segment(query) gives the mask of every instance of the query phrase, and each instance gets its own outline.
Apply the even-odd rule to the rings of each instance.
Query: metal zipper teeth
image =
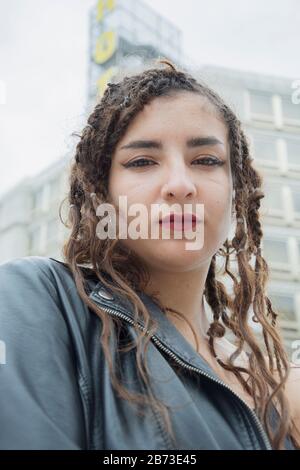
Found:
[[[267,450],[272,450],[269,440],[257,416],[254,412],[244,400],[233,390],[229,386],[223,382],[210,375],[198,368],[189,364],[187,364],[165,346],[161,342],[155,335],[150,336],[158,346],[165,352],[174,359],[177,363],[186,368],[194,371],[212,380],[227,389],[239,399],[246,406],[254,420],[257,426],[263,441],[265,443]],[[126,315],[118,311],[100,305],[102,309],[113,315],[114,315],[123,319],[134,326],[136,324],[142,331],[146,331],[149,336],[150,332],[144,327],[138,323],[136,323]]]

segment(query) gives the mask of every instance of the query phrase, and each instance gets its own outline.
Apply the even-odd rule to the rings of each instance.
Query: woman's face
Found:
[[[181,92],[171,97],[158,97],[144,107],[131,123],[122,139],[118,142],[112,157],[108,188],[111,202],[119,208],[119,196],[126,196],[128,211],[132,204],[142,203],[147,211],[143,217],[147,219],[149,224],[148,238],[133,239],[129,237],[120,241],[142,258],[145,263],[155,269],[185,271],[193,270],[208,262],[227,238],[231,222],[232,198],[232,180],[227,126],[216,115],[213,107],[200,95],[188,92]],[[186,236],[176,239],[172,230],[168,239],[162,237],[162,226],[158,224],[159,238],[151,237],[150,224],[153,218],[150,208],[154,205],[169,207],[176,203],[182,209],[182,213],[191,212],[196,213],[196,205],[202,205],[204,218],[197,227],[203,236],[202,248],[196,250],[186,249]],[[149,141],[143,145],[129,146],[134,141]],[[184,204],[191,204],[192,210],[184,210]],[[140,166],[128,166],[141,159]],[[128,217],[128,225],[136,216]],[[224,162],[218,165],[213,162]],[[154,223],[159,223],[157,218]]]

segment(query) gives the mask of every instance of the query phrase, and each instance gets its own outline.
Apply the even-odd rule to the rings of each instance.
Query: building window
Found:
[[[50,181],[52,182],[49,182],[50,187],[49,196],[51,202],[56,200],[61,196],[60,185],[60,179],[61,178],[57,177],[54,179]]]
[[[269,296],[272,303],[273,308],[274,312],[279,314],[279,320],[283,325],[288,322],[296,322],[297,320],[295,305],[294,298],[293,294],[285,294],[273,293]]]
[[[282,108],[283,120],[284,124],[300,126],[300,105],[298,104],[294,104],[291,99],[291,96],[282,96],[281,98],[282,104]]]
[[[300,188],[298,189],[291,187],[292,200],[293,202],[294,215],[296,219],[300,219]]]
[[[33,193],[33,197],[32,200],[33,204],[32,206],[33,210],[38,210],[42,209],[43,205],[44,191],[44,187],[40,187]]]
[[[272,93],[267,93],[263,91],[257,90],[249,90],[250,110],[251,118],[260,120],[273,121],[274,117],[274,114],[272,100]]]
[[[269,236],[265,236],[263,239],[263,255],[266,259],[268,263],[272,268],[280,270],[290,271],[290,266],[289,259],[287,242],[285,239],[281,239]]]
[[[258,160],[259,163],[269,166],[277,168],[279,164],[278,159],[276,142],[276,138],[274,136],[260,133],[254,133],[252,136],[253,150],[254,158]]]
[[[30,231],[29,236],[29,250],[32,255],[36,254],[40,252],[41,242],[41,228],[40,226],[36,226],[35,228]]]
[[[262,189],[265,195],[265,196],[261,201],[261,206],[264,212],[266,211],[266,215],[271,216],[283,218],[284,214],[284,207],[281,186],[282,185],[273,183],[273,184],[265,182]]]
[[[299,170],[300,170],[300,139],[295,139],[288,138],[286,141],[287,151],[288,165],[290,169]]]
[[[47,232],[46,236],[47,240],[47,244],[49,244],[58,241],[59,235],[59,228],[57,216],[47,221]]]

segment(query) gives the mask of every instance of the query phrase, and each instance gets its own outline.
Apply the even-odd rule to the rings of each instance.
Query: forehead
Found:
[[[155,98],[141,110],[129,125],[124,135],[117,145],[117,150],[130,139],[139,138],[153,138],[164,141],[169,139],[176,140],[186,139],[188,136],[199,135],[214,135],[225,143],[227,139],[228,130],[226,125],[219,116],[217,111],[213,105],[204,97],[198,94],[189,92],[181,92],[171,96],[164,96]]]

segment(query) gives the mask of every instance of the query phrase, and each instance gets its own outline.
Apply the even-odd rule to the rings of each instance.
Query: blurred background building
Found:
[[[250,143],[251,154],[254,159],[254,165],[263,177],[265,197],[261,201],[261,211],[263,230],[262,254],[267,260],[270,270],[270,280],[268,284],[268,294],[276,311],[280,312],[280,323],[283,331],[287,349],[291,352],[290,346],[293,339],[299,339],[300,329],[300,105],[293,104],[291,97],[291,80],[277,77],[207,66],[201,68],[201,75],[212,87],[218,91],[237,113],[242,122]]]
[[[156,58],[160,56],[166,57],[180,64],[182,60],[182,32],[174,25],[142,1],[136,0],[108,0],[98,2],[95,8],[90,11],[90,58],[88,96],[92,104],[97,94],[102,95],[106,86],[124,65],[131,67],[141,64],[142,60]]]
[[[264,189],[266,196],[262,201],[262,218],[264,234],[263,253],[270,267],[270,277],[268,293],[276,309],[280,314],[280,321],[287,349],[291,353],[291,340],[300,338],[300,107],[292,103],[291,96],[291,79],[269,76],[212,66],[200,66],[196,73],[221,94],[237,113],[243,124],[250,141],[254,164],[264,177]],[[105,89],[107,82],[112,81],[124,65],[135,67],[147,59],[162,57],[168,58],[180,66],[189,66],[189,60],[182,50],[182,32],[166,19],[139,0],[99,0],[90,13],[90,59],[87,98],[87,113]],[[62,246],[68,232],[60,221],[58,215],[59,204],[67,196],[68,172],[72,155],[66,155],[34,178],[26,178],[0,199],[0,263],[13,258],[30,255],[51,256],[62,260]]]

